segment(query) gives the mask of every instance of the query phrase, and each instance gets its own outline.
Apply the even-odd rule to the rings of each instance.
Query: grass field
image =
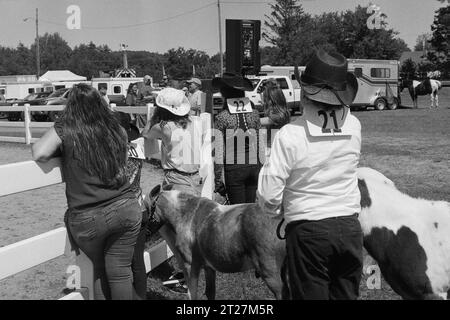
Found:
[[[429,97],[421,97],[419,101],[420,109],[401,109],[393,111],[376,111],[354,112],[355,116],[361,121],[362,127],[363,144],[360,165],[371,167],[385,174],[403,191],[412,196],[418,196],[428,199],[450,201],[450,88],[444,88],[441,92],[439,109],[428,110]],[[63,185],[59,185],[0,198],[0,246],[10,244],[50,230],[63,225],[63,215],[66,207]],[[0,282],[0,299],[55,299],[64,295],[63,291],[66,279],[65,268],[74,262],[74,256],[63,256]],[[256,299],[271,299],[272,295],[260,279],[256,279],[252,271],[241,274],[218,274],[217,289],[217,299],[226,299],[249,300]],[[167,271],[162,268],[149,275],[148,282],[148,299],[184,299],[186,296],[174,294],[161,285],[161,281],[166,279]],[[0,164],[31,160],[30,147],[20,144],[0,143]],[[383,279],[381,283],[381,289],[368,289],[366,282],[369,276],[364,274],[360,288],[360,299],[399,299]],[[142,187],[146,193],[161,180],[161,171],[156,165],[146,163],[142,175]],[[370,258],[366,256],[365,265],[372,264]],[[404,105],[408,103],[408,98],[403,98]],[[200,282],[202,289],[205,283]]]

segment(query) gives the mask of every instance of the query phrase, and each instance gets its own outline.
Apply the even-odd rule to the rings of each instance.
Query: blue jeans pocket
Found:
[[[77,241],[83,241],[90,240],[94,239],[97,235],[97,231],[95,218],[93,215],[83,214],[78,214],[69,216],[68,221],[72,235]]]
[[[130,200],[129,204],[117,209],[116,212],[120,225],[125,228],[132,228],[139,224],[140,226],[142,219],[142,213],[141,208],[137,200]]]

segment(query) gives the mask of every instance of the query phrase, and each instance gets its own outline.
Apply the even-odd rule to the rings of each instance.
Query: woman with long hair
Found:
[[[290,114],[287,105],[286,99],[276,80],[271,78],[266,81],[264,90],[262,93],[262,101],[264,109],[264,117],[260,119],[261,121],[261,125],[267,130],[266,143],[266,150],[265,155],[267,158],[270,154],[271,144],[276,132],[286,124],[290,122]]]
[[[141,178],[141,174],[145,157],[144,146],[144,139],[140,134],[139,129],[132,123],[130,114],[118,111],[120,112],[113,112],[120,124],[126,131],[128,139],[128,158],[126,168],[126,175],[129,181],[132,190],[136,196],[141,207],[142,215],[142,220],[139,234],[136,243],[132,263],[133,283],[136,294],[136,298],[142,300],[146,300],[147,288],[147,277],[144,259],[144,254],[147,231],[147,226],[149,218],[148,211],[144,203],[143,193],[140,184]]]
[[[265,117],[261,118],[261,125],[269,129],[280,129],[284,125],[290,122],[290,114],[287,105],[286,99],[283,93],[275,79],[272,78],[267,80],[264,90],[262,94],[262,101],[264,109],[264,113]]]
[[[57,154],[62,155],[62,169],[66,184],[66,195],[68,207],[65,216],[65,223],[73,246],[78,253],[80,248],[91,260],[94,267],[94,299],[133,299],[133,281],[131,263],[141,223],[141,210],[135,195],[131,189],[125,172],[127,160],[127,134],[113,114],[102,101],[98,91],[86,84],[74,85],[69,94],[67,104],[61,116],[39,141],[32,146],[33,160],[44,163]]]

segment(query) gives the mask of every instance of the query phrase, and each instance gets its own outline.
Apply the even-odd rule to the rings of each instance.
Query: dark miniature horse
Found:
[[[430,108],[437,108],[439,105],[438,95],[438,91],[442,88],[442,83],[437,80],[428,78],[421,82],[415,80],[407,79],[401,81],[400,90],[401,92],[404,88],[408,88],[411,98],[413,102],[413,107],[418,109],[417,98],[418,96],[430,94],[431,100],[431,104]]]

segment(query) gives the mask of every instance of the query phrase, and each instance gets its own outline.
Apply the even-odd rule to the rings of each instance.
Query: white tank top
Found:
[[[198,172],[200,164],[201,140],[202,137],[201,132],[201,123],[197,117],[191,117],[191,122],[188,124],[186,130],[178,126],[173,122],[167,122],[166,126],[170,129],[170,144],[166,145],[162,140],[161,147],[161,164],[163,169],[168,170],[173,169],[188,173]]]

